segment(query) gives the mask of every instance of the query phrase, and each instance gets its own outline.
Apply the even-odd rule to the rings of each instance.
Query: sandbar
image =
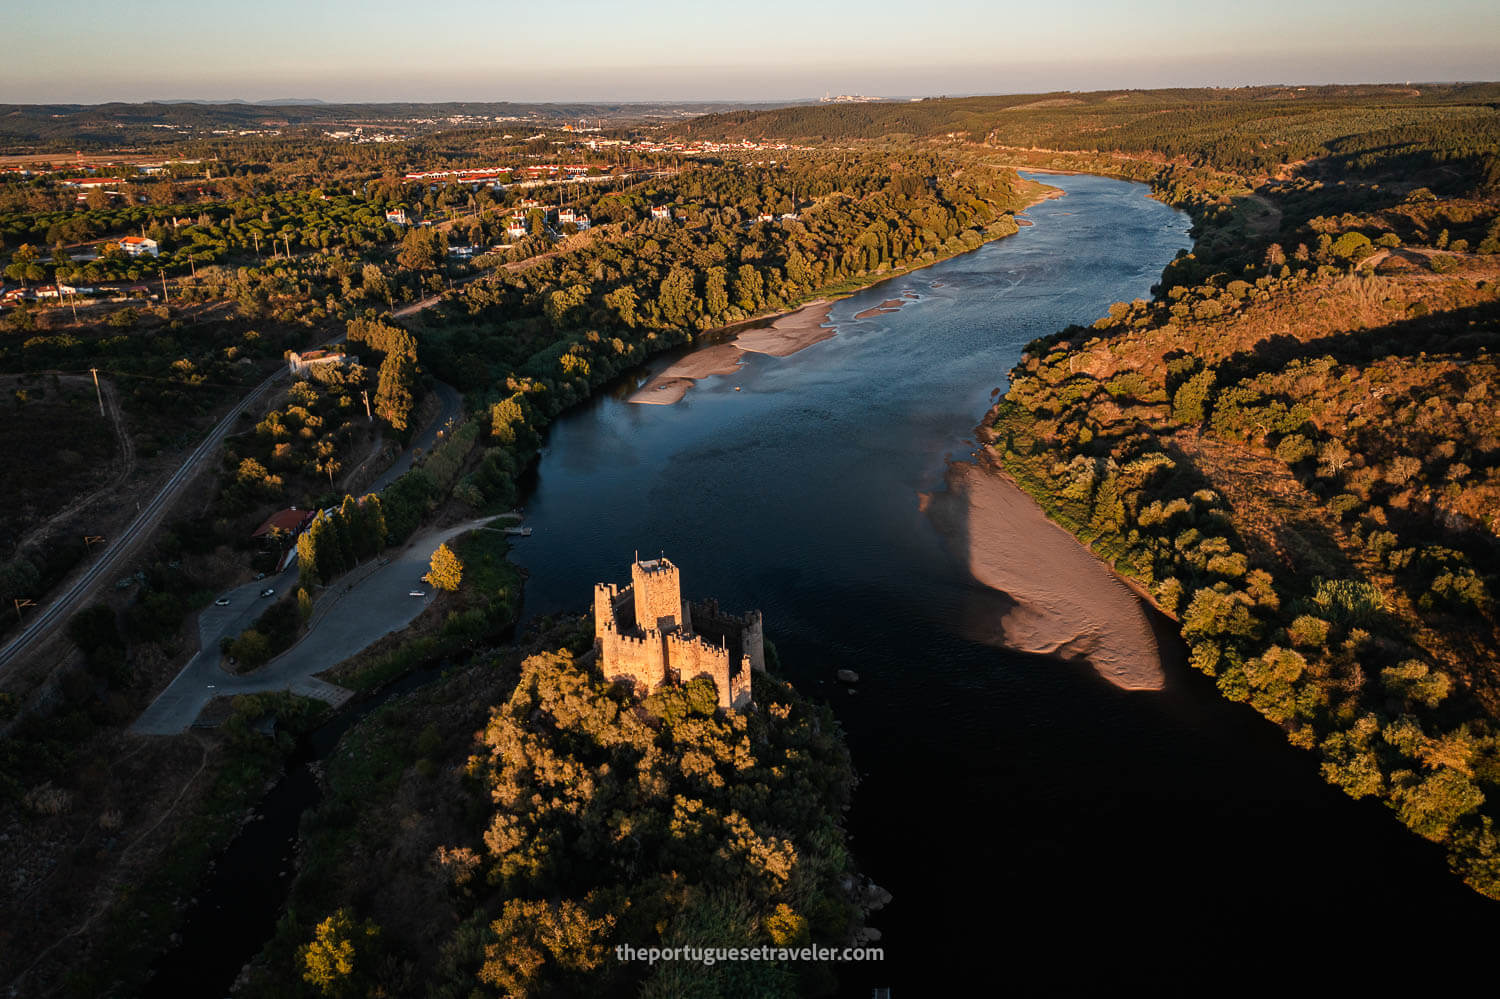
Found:
[[[744,352],[731,344],[714,344],[687,354],[659,373],[628,398],[629,402],[666,405],[678,402],[697,379],[734,373],[743,362]]]
[[[778,319],[767,327],[747,330],[736,337],[734,345],[743,350],[780,357],[789,356],[835,335],[836,329],[826,324],[829,319],[829,308],[826,300],[817,300]]]
[[[975,580],[1013,600],[1000,622],[1005,647],[1074,661],[1086,661],[1103,679],[1126,690],[1158,690],[1165,685],[1161,654],[1140,597],[1070,534],[1050,521],[1032,499],[999,470],[989,464],[950,463],[946,490],[923,497],[923,507],[957,558],[964,561]]]
[[[671,405],[681,400],[689,389],[695,384],[691,378],[666,378],[659,375],[628,397],[627,401],[631,403],[662,405]]]
[[[715,344],[692,352],[684,356],[660,373],[657,377],[698,379],[734,373],[743,362],[743,352],[731,344]]]
[[[874,317],[880,314],[898,311],[910,299],[899,298],[885,301],[879,305],[856,314],[855,319],[865,319]]]

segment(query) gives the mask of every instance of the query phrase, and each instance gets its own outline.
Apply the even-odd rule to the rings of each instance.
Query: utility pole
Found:
[[[105,416],[105,409],[102,400],[102,393],[99,384],[97,374],[97,368],[91,368],[96,391],[96,396],[98,399],[101,417]]]
[[[363,399],[367,413],[367,420],[373,424],[373,417],[371,413],[370,403],[368,390],[365,388],[362,392]]]
[[[18,598],[13,600],[18,619],[18,624],[23,623],[23,618],[21,612],[22,608],[36,606],[33,600],[22,598]]]
[[[170,301],[164,270],[164,268],[160,270],[163,293],[163,298],[164,304]]]
[[[85,535],[83,539],[86,546],[86,551],[91,551],[91,547],[93,543],[102,543],[106,540],[103,536],[91,535]]]

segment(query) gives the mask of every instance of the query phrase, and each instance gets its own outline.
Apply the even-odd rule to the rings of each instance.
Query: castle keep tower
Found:
[[[751,707],[751,672],[764,669],[762,618],[758,610],[741,617],[722,613],[713,599],[694,605],[682,602],[679,569],[664,557],[646,560],[636,559],[631,566],[632,583],[622,590],[612,583],[596,583],[594,598],[595,645],[603,673],[610,680],[628,682],[640,695],[651,693],[670,683],[684,683],[701,676],[712,678],[718,691],[720,708],[737,710]]]
[[[680,576],[677,567],[664,557],[643,561],[638,558],[632,563],[631,572],[637,625],[644,629],[654,628],[666,634],[679,629],[691,632],[691,621],[685,616],[680,594]]]

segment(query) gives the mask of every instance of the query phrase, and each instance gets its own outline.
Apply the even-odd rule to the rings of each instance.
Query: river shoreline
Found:
[[[986,448],[975,462],[950,462],[945,477],[946,489],[922,496],[921,506],[950,548],[979,583],[1008,597],[1013,603],[1000,624],[1005,648],[1074,662],[1084,661],[1108,682],[1127,691],[1155,691],[1165,687],[1164,661],[1150,622],[1134,590],[1067,531],[1048,518],[1044,510],[1004,470]]]
[[[878,275],[867,283],[827,293],[801,305],[704,332],[697,339],[707,345],[689,352],[653,377],[627,398],[632,403],[651,405],[671,405],[681,400],[699,379],[734,373],[740,361],[722,353],[701,360],[698,356],[730,345],[747,352],[786,357],[837,335],[837,327],[829,324],[829,311],[836,302],[973,251],[994,242],[1017,234],[1021,228],[1035,223],[1021,217],[1027,210],[1047,201],[1065,197],[1067,191],[1044,185],[1034,198],[1008,215],[1016,227],[1013,231],[990,233],[978,246]],[[895,311],[887,301],[873,311]],[[823,310],[822,318],[816,318],[819,307]],[[870,318],[866,313],[855,318]]]

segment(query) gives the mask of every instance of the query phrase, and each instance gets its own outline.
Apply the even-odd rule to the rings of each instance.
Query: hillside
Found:
[[[1407,147],[1352,132],[1340,142],[1371,151],[1353,159],[1332,154],[1276,172],[1282,179],[1240,177],[1241,191],[1213,202],[1179,189],[1178,199],[1199,209],[1199,251],[1169,266],[1155,300],[1119,303],[1090,327],[1074,327],[1031,345],[990,421],[991,456],[1064,526],[1139,585],[1180,624],[1194,666],[1214,678],[1224,697],[1247,702],[1300,746],[1319,753],[1324,776],[1353,796],[1382,798],[1412,831],[1446,847],[1452,867],[1476,890],[1500,898],[1500,844],[1492,828],[1500,789],[1500,640],[1494,599],[1500,555],[1500,209],[1495,200],[1493,152],[1474,154],[1483,142],[1461,129]],[[1418,184],[1441,178],[1442,192]]]

